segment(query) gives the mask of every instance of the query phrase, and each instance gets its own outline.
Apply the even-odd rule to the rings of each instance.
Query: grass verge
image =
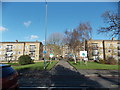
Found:
[[[44,70],[44,62],[36,62],[33,64],[23,65],[19,65],[19,63],[6,63],[4,64],[9,64],[16,70],[28,69],[31,70]],[[52,61],[51,64],[48,62],[46,62],[46,70],[50,70],[58,61]]]
[[[87,65],[84,64],[84,62],[79,63],[81,62],[77,62],[75,65],[74,61],[68,61],[71,65],[77,69],[100,69],[113,70],[118,70],[119,69],[120,71],[119,65],[114,65],[102,64],[95,62],[87,62]]]

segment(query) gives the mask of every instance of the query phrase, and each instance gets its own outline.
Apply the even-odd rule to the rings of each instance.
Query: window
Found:
[[[13,47],[16,48],[16,46]]]
[[[118,55],[120,58],[120,50],[118,50]]]
[[[108,43],[107,46],[110,47],[110,43]]]
[[[0,56],[2,53],[2,51],[0,51]]]
[[[0,46],[0,50],[2,47],[3,46]]]
[[[30,52],[35,52],[36,47],[34,46],[36,45],[30,45]]]
[[[120,50],[120,43],[118,43],[118,50]]]
[[[111,49],[109,49],[108,52],[111,52]]]
[[[92,54],[94,55],[92,56],[98,56],[98,52],[99,54],[98,50],[93,50]]]
[[[114,49],[115,54],[117,51],[117,49]]]
[[[100,47],[103,47],[103,44],[101,42]]]
[[[20,49],[23,47],[20,45],[17,47]]]
[[[20,52],[17,53],[20,54]]]
[[[100,49],[101,52],[103,52],[103,49]]]
[[[16,54],[16,51],[14,51],[13,54]]]
[[[27,50],[28,48],[28,46],[24,46],[26,47]]]
[[[115,47],[118,45],[114,44],[112,45]]]
[[[98,49],[98,43],[92,43],[92,49]]]
[[[6,52],[11,52],[12,50],[13,45],[7,45],[6,48]]]

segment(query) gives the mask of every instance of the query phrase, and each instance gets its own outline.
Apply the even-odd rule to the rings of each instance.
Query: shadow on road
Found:
[[[20,86],[21,87],[28,87],[30,89],[32,87],[46,87],[46,90],[48,89],[52,89],[52,90],[57,88],[61,89],[59,88],[64,88],[66,87],[67,89],[74,88],[72,89],[88,88],[99,88],[103,89],[107,87],[106,86],[104,86],[108,84],[103,85],[105,84],[99,83],[99,80],[102,80],[100,79],[98,79],[98,82],[96,78],[94,79],[92,79],[88,77],[83,76],[80,72],[77,72],[74,68],[70,67],[67,63],[65,65],[65,62],[58,62],[60,63],[56,65],[52,70],[48,71],[43,71],[33,70],[35,71],[27,70],[28,69],[18,72],[23,74],[21,75],[19,80]],[[112,82],[116,84],[117,82],[118,81],[105,77],[99,77],[107,81]]]
[[[93,87],[91,88],[98,87],[100,87],[98,88],[102,87],[99,83],[90,79],[89,78],[82,75],[76,71],[75,70],[71,70],[68,68],[66,68],[61,65],[57,65],[54,69],[53,71],[50,80],[51,78],[51,85],[49,86],[60,87],[91,87],[89,88]]]

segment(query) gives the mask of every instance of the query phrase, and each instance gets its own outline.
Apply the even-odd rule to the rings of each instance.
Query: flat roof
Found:
[[[36,42],[32,41],[34,42],[31,41],[29,42],[0,42],[1,43],[41,43],[42,45],[42,42],[38,42],[34,41]]]

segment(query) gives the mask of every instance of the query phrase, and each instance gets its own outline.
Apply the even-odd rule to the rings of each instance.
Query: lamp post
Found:
[[[45,0],[46,7],[45,8],[45,52],[46,50],[46,43],[47,31],[47,1]],[[46,55],[47,51],[45,54],[44,61],[44,71],[46,68]]]

